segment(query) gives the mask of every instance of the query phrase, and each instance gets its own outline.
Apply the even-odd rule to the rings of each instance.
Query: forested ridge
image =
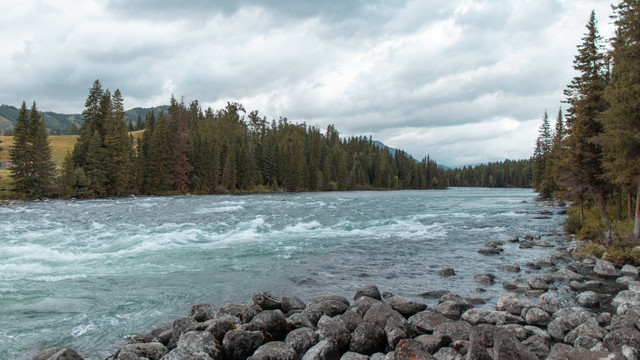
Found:
[[[535,189],[543,196],[553,196],[567,200],[575,205],[570,211],[566,226],[567,230],[580,236],[606,244],[619,243],[629,254],[640,235],[640,139],[640,40],[640,4],[636,1],[624,0],[613,7],[615,31],[614,37],[607,42],[600,36],[597,26],[596,14],[592,12],[577,51],[573,64],[576,75],[565,90],[566,115],[559,111],[553,127],[545,110],[534,152],[533,177],[532,182]]]
[[[332,124],[323,132],[317,127],[291,123],[285,118],[269,121],[254,111],[247,114],[242,104],[228,103],[225,108],[215,111],[210,108],[203,111],[197,100],[187,104],[172,97],[167,111],[149,112],[135,125],[144,129],[134,137],[130,131],[136,129],[125,116],[121,92],[102,89],[100,81],[96,80],[89,91],[77,142],[56,174],[47,173],[43,184],[15,188],[26,198],[41,196],[84,197],[124,196],[134,194],[215,193],[267,191],[308,191],[386,189],[440,189],[449,186],[444,170],[428,157],[418,161],[402,150],[392,151],[363,136],[342,138]],[[15,166],[11,169],[14,183],[36,175],[36,161],[32,158],[34,139],[26,138],[23,152],[11,154]],[[23,103],[18,117],[33,117],[43,124],[34,104],[30,112]],[[23,126],[17,122],[13,133],[20,134]]]

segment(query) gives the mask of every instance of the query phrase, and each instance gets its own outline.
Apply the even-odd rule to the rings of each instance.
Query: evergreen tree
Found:
[[[105,163],[104,160],[105,156],[103,147],[102,146],[102,139],[98,130],[95,130],[93,135],[89,143],[88,152],[86,158],[86,164],[83,168],[86,175],[89,186],[90,196],[99,197],[106,195],[105,186],[107,179],[106,172],[104,167]]]
[[[14,187],[18,193],[25,194],[29,184],[28,182],[31,175],[31,167],[29,163],[29,149],[30,144],[29,135],[29,113],[24,100],[18,112],[13,132],[13,146],[9,148],[9,157],[13,164],[10,175]]]
[[[71,152],[69,150],[66,154],[63,162],[62,171],[59,181],[59,193],[61,197],[68,198],[72,197],[74,195],[75,181],[75,169]]]
[[[603,164],[606,171],[606,178],[619,186],[636,186],[636,198],[635,221],[633,231],[633,235],[637,240],[640,236],[640,161],[640,139],[638,135],[640,131],[640,75],[640,10],[640,2],[633,0],[622,0],[614,9],[614,16],[616,29],[612,44],[613,48],[611,53],[613,61],[613,68],[611,74],[611,80],[605,91],[605,96],[610,105],[600,119],[604,127],[604,132],[599,139],[604,151]]]
[[[134,128],[133,131],[138,131],[143,129],[142,119],[141,118],[140,114],[138,114],[137,117],[136,123]],[[150,112],[153,113],[153,111]]]
[[[75,165],[81,167],[85,165],[89,144],[96,130],[102,135],[102,131],[104,119],[104,114],[101,107],[101,103],[103,99],[104,92],[101,84],[99,80],[95,80],[87,98],[85,102],[85,109],[82,114],[83,118],[83,123],[80,129],[80,134],[75,146],[72,154]]]
[[[52,159],[52,150],[49,142],[47,130],[34,102],[30,112],[29,136],[31,140],[31,145],[29,151],[29,160],[32,172],[26,192],[29,197],[38,198],[51,195],[53,190],[53,182],[55,178],[55,164]]]
[[[104,163],[103,167],[106,173],[105,191],[110,196],[118,196],[125,195],[130,192],[130,185],[132,176],[131,159],[131,147],[125,113],[123,105],[123,100],[120,92],[117,88],[111,97],[109,113],[104,123],[105,133],[104,144],[103,149]]]
[[[564,188],[564,197],[577,201],[582,205],[585,195],[589,194],[599,206],[603,222],[608,223],[606,212],[606,197],[608,183],[603,180],[601,164],[602,158],[602,150],[596,139],[602,133],[603,125],[596,120],[606,110],[607,104],[603,96],[603,92],[607,81],[604,57],[600,50],[601,42],[596,23],[595,12],[592,12],[587,27],[587,32],[583,38],[574,61],[574,68],[578,73],[566,90],[567,102],[570,106],[567,112],[567,131],[562,159],[557,166],[558,179]]]
[[[545,197],[551,196],[554,189],[553,175],[551,172],[551,155],[553,144],[553,134],[552,134],[547,111],[545,110],[541,125],[539,129],[539,135],[536,141],[536,147],[534,151],[534,161],[533,184],[534,189],[539,192],[540,196]]]

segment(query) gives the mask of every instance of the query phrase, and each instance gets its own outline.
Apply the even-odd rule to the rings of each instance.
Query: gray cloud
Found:
[[[186,101],[198,100],[205,106],[221,107],[228,101],[238,101],[270,118],[284,117],[324,128],[332,123],[345,135],[368,135],[408,151],[419,159],[427,154],[448,166],[530,156],[538,124],[545,107],[554,113],[563,97],[562,90],[573,76],[571,64],[591,9],[596,9],[599,18],[607,19],[610,5],[598,0],[539,0],[533,1],[503,0],[443,1],[433,0],[375,1],[253,0],[228,1],[112,0],[107,2],[62,0],[45,4],[29,0],[7,7],[0,38],[4,45],[0,59],[0,102],[15,105],[24,100],[37,100],[40,109],[62,112],[80,112],[92,82],[98,77],[106,88],[122,90],[126,107],[167,104],[170,95],[184,96]],[[600,29],[605,36],[611,34],[611,24],[602,19]]]

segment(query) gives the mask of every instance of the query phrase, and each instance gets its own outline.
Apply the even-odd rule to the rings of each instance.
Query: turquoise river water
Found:
[[[155,325],[186,315],[190,305],[199,302],[215,304],[250,302],[254,291],[267,290],[277,295],[293,294],[305,300],[320,294],[338,294],[351,298],[358,287],[375,283],[381,290],[429,302],[418,295],[427,291],[447,289],[465,296],[483,297],[489,307],[503,291],[500,284],[514,275],[497,271],[496,267],[505,263],[523,263],[551,255],[552,249],[539,248],[519,250],[516,244],[506,244],[503,257],[479,255],[477,251],[487,240],[506,240],[514,235],[559,233],[560,216],[540,218],[534,191],[527,189],[487,189],[453,188],[445,191],[414,191],[291,193],[238,195],[147,197],[67,201],[18,202],[0,209],[0,359],[28,359],[44,347],[56,345],[71,346],[87,359],[102,359],[112,354],[125,336],[148,331]],[[479,293],[473,275],[485,271],[496,273],[496,284]],[[453,267],[458,275],[446,278],[436,275],[437,270],[446,266]]]

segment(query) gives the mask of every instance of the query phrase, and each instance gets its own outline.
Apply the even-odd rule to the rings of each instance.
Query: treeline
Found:
[[[604,229],[603,241],[610,242],[613,236],[613,220],[621,220],[622,208],[627,210],[629,217],[635,211],[635,219],[632,234],[636,240],[640,235],[640,198],[640,143],[640,70],[640,5],[637,1],[623,0],[614,8],[615,35],[610,41],[611,46],[607,49],[598,31],[595,13],[593,11],[586,27],[587,31],[578,47],[573,66],[577,73],[565,91],[568,107],[565,118],[559,113],[553,130],[545,111],[534,154],[533,186],[543,196],[555,196],[574,202],[577,206],[578,220],[573,229],[590,225],[585,222],[585,209],[591,206],[598,208],[600,221]],[[615,218],[611,213],[611,204],[615,204],[617,209]]]
[[[532,162],[530,158],[527,160],[505,160],[501,162],[497,162],[472,166],[465,166],[461,168],[449,169],[445,172],[450,186],[459,187],[479,187],[502,188],[524,188],[531,187],[532,169]]]
[[[444,170],[428,157],[418,161],[403,151],[390,152],[388,148],[377,145],[369,138],[361,136],[342,139],[335,127],[329,126],[324,133],[316,127],[290,123],[286,118],[269,121],[254,111],[247,114],[241,104],[230,103],[223,109],[215,111],[210,108],[203,111],[196,100],[187,105],[173,97],[166,112],[150,112],[134,126],[126,119],[119,89],[112,94],[96,80],[89,92],[82,115],[84,122],[72,153],[67,155],[55,181],[56,186],[35,193],[25,188],[18,189],[25,197],[43,196],[88,197],[123,196],[135,194],[204,193],[270,191],[311,191],[377,189],[440,189],[449,186]],[[137,127],[144,129],[135,139],[130,131]],[[21,176],[15,171],[15,180]]]

